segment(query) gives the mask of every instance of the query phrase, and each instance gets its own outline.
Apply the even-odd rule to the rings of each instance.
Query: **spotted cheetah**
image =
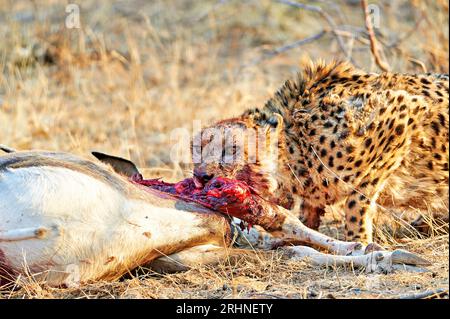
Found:
[[[366,73],[344,62],[310,64],[293,80],[288,80],[263,108],[255,108],[245,111],[241,116],[221,121],[204,129],[193,144],[193,154],[201,154],[201,160],[194,164],[194,177],[198,183],[203,183],[215,176],[223,176],[246,181],[262,197],[295,212],[300,210],[309,227],[318,227],[318,216],[322,215],[326,206],[341,203],[344,210],[347,240],[356,240],[366,243],[373,242],[373,217],[376,210],[388,210],[392,208],[406,208],[431,209],[448,214],[449,148],[449,80],[448,75],[426,74],[419,75],[394,73]],[[249,129],[256,130],[258,136],[273,134],[263,143],[257,141],[253,143],[267,146],[265,152],[257,152],[252,161],[249,161],[251,144],[248,137]],[[210,161],[204,150],[222,148],[221,158]],[[224,143],[225,137],[230,132],[249,143]],[[223,157],[230,155],[235,157],[239,153],[242,160],[225,161]],[[220,139],[206,133],[212,129],[221,133]]]

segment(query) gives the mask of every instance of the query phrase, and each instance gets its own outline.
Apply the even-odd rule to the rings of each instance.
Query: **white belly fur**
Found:
[[[86,281],[107,276],[110,272],[115,274],[118,267],[127,267],[135,261],[145,259],[145,255],[184,240],[188,240],[202,232],[201,221],[196,215],[174,209],[157,207],[143,201],[126,199],[119,191],[103,182],[82,173],[61,167],[26,167],[28,168],[11,169],[0,172],[0,257],[7,267],[22,273],[25,266],[33,273],[43,272],[49,284],[60,284],[72,280]]]

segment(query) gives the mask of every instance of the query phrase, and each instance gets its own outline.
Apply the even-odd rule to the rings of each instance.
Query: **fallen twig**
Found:
[[[422,11],[419,19],[418,19],[413,27],[400,38],[397,40],[389,44],[386,44],[386,47],[390,49],[391,48],[397,47],[411,36],[417,32],[417,30],[422,22],[423,21],[425,20],[425,15]]]
[[[410,57],[406,58],[412,63],[417,65],[421,67],[423,73],[427,73],[428,71],[426,66],[425,63],[417,59]]]
[[[441,298],[447,296],[448,296],[448,289],[444,289],[440,289],[432,290],[428,290],[420,293],[403,295],[400,296],[399,299],[428,299]]]

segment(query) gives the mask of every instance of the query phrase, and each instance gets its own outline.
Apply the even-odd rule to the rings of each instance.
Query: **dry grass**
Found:
[[[97,282],[78,288],[52,288],[24,279],[19,281],[21,287],[15,290],[7,289],[0,291],[0,298],[198,298],[342,298],[396,298],[408,296],[425,291],[448,290],[448,235],[429,239],[412,241],[400,247],[422,254],[434,262],[428,273],[367,274],[361,270],[337,268],[317,268],[303,261],[284,260],[278,252],[261,253],[256,257],[244,257],[235,265],[223,264],[216,266],[206,266],[192,269],[186,272],[166,275],[159,275],[148,269],[142,269],[116,282]]]
[[[170,158],[171,130],[182,127],[191,130],[195,118],[204,124],[239,114],[246,108],[262,104],[284,80],[299,70],[301,62],[309,58],[338,59],[351,58],[358,66],[370,71],[379,71],[371,55],[369,41],[364,29],[363,15],[358,1],[303,1],[326,9],[338,27],[334,33],[320,15],[271,1],[128,1],[81,1],[81,29],[64,28],[65,6],[57,1],[0,1],[0,43],[0,143],[20,149],[42,149],[61,150],[83,155],[95,149],[131,158],[145,168],[148,176],[159,176],[174,180],[184,177],[189,173],[189,166]],[[264,297],[323,298],[330,297],[362,298],[388,298],[438,288],[448,289],[448,232],[427,239],[413,238],[400,243],[387,238],[384,242],[392,247],[399,245],[421,254],[434,262],[430,273],[414,274],[371,275],[339,269],[315,269],[305,263],[282,260],[278,253],[263,254],[260,259],[244,259],[236,266],[223,265],[193,269],[185,273],[161,276],[147,270],[113,283],[95,283],[79,289],[56,289],[29,282],[16,289],[0,290],[0,298],[191,298]],[[375,31],[391,69],[402,72],[448,72],[448,1],[399,1],[376,1],[381,11],[380,28]],[[273,50],[324,31],[324,35],[310,43],[272,55]],[[334,235],[339,234],[330,221],[321,230]],[[335,39],[339,35],[345,46],[345,52]]]

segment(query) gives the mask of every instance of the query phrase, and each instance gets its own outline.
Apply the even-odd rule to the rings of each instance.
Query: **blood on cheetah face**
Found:
[[[261,125],[255,123],[251,117],[246,118],[231,119],[220,122],[212,126],[203,129],[192,141],[192,150],[194,166],[194,180],[199,187],[214,177],[220,176],[239,180],[245,182],[252,187],[253,191],[269,201],[276,201],[275,191],[279,188],[277,177],[281,168],[280,156],[281,134],[282,119],[275,118],[273,124]]]

